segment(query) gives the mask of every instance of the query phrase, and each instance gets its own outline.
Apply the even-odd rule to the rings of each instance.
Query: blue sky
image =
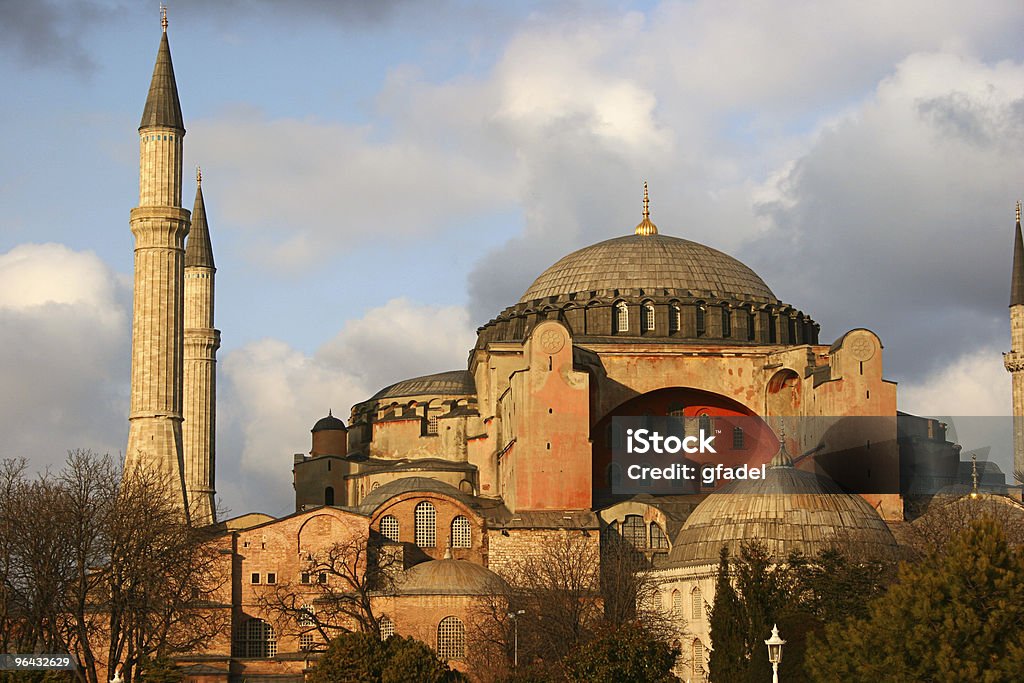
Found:
[[[653,219],[663,232],[707,243],[749,263],[780,297],[821,321],[825,341],[861,325],[878,332],[886,346],[886,376],[899,381],[901,408],[931,414],[1006,414],[1010,387],[998,352],[1009,349],[1006,317],[1013,204],[1024,192],[1024,11],[1017,2],[793,3],[685,2],[203,2],[169,2],[170,40],[186,129],[186,176],[200,163],[218,270],[216,321],[224,336],[220,357],[219,489],[234,512],[248,510],[255,495],[273,515],[289,510],[291,453],[308,450],[308,427],[329,408],[344,415],[352,404],[397,379],[463,366],[477,326],[517,299],[537,274],[571,249],[628,232],[639,218],[642,181],[651,181]],[[26,3],[0,0],[0,80],[7,94],[0,110],[0,379],[0,457],[27,456],[38,466],[59,462],[69,447],[116,453],[125,442],[132,251],[127,212],[137,203],[137,129],[160,36],[158,3],[75,0]],[[195,186],[189,182],[183,198],[190,208]]]

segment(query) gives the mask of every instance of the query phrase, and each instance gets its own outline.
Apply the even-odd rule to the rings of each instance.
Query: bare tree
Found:
[[[372,539],[357,536],[331,545],[306,557],[303,572],[310,579],[308,584],[286,581],[275,585],[273,590],[261,596],[256,604],[276,617],[275,622],[282,633],[300,635],[316,633],[321,643],[327,643],[340,633],[358,631],[380,635],[380,619],[374,609],[374,598],[394,593],[396,570],[401,568],[402,559],[396,548],[381,546]]]
[[[153,473],[135,472],[124,476],[109,458],[86,451],[72,451],[58,476],[45,472],[32,481],[25,476],[25,462],[9,461],[0,464],[0,527],[4,532],[0,548],[3,605],[0,609],[0,632],[6,651],[69,652],[79,660],[78,680],[97,683],[104,668],[121,662],[126,680],[137,679],[137,666],[145,659],[192,651],[222,630],[230,612],[213,606],[228,577],[214,529],[190,528],[181,510],[167,494],[167,483]]]
[[[474,615],[470,637],[474,645],[475,670],[481,677],[500,678],[511,667],[515,639],[518,635],[518,657],[520,665],[555,664],[571,650],[591,637],[603,620],[601,595],[600,552],[593,538],[567,530],[541,544],[501,571],[505,584],[495,585],[491,595],[481,597]]]
[[[992,518],[1002,527],[1010,545],[1019,546],[1024,545],[1024,507],[1007,497],[988,494],[980,494],[974,497],[967,495],[956,497],[939,494],[933,497],[922,515],[908,525],[902,539],[913,558],[925,557],[932,549],[943,547],[954,538],[970,529],[973,523],[984,517]]]

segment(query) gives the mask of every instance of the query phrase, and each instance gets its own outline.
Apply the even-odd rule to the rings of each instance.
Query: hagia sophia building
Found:
[[[501,583],[511,565],[557,539],[576,537],[599,553],[606,545],[627,543],[646,557],[658,578],[661,604],[678,625],[681,677],[706,681],[710,643],[706,621],[720,548],[758,538],[779,559],[794,549],[811,556],[839,534],[881,553],[897,546],[892,530],[913,516],[911,483],[926,480],[939,486],[964,484],[959,446],[947,441],[943,423],[897,412],[897,385],[884,377],[883,344],[867,327],[823,341],[810,314],[780,300],[753,270],[724,252],[669,234],[654,224],[645,192],[641,221],[618,236],[568,254],[539,275],[520,298],[481,326],[466,367],[396,382],[352,407],[348,420],[329,414],[313,424],[310,451],[293,457],[295,513],[278,519],[256,512],[229,520],[215,520],[216,356],[221,338],[214,321],[215,263],[200,176],[191,213],[182,206],[184,123],[171,59],[166,20],[140,126],[140,194],[130,220],[135,246],[130,427],[125,467],[149,467],[167,476],[171,492],[196,525],[218,524],[232,579],[220,607],[232,625],[208,649],[180,659],[189,681],[300,681],[323,639],[267,611],[261,597],[281,584],[293,585],[300,598],[331,578],[306,572],[305,560],[329,547],[354,541],[390,548],[401,560],[396,590],[375,598],[383,634],[414,635],[459,669],[471,669],[473,604]],[[622,469],[612,458],[614,417],[669,416],[718,436],[733,460],[766,467],[763,481],[714,482],[674,493],[621,493]],[[1012,349],[1004,361],[1013,378],[1014,415],[1024,414],[1024,248],[1018,211],[1011,294]],[[776,428],[779,418],[880,418],[824,430]],[[981,480],[1010,501],[1021,489],[988,463]],[[770,449],[755,448],[750,420],[782,436]],[[1024,428],[1015,430],[1016,467],[1024,471]],[[818,475],[842,473],[858,493],[847,492]]]

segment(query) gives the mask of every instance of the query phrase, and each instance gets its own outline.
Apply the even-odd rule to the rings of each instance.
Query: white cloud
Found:
[[[276,515],[289,513],[295,506],[291,483],[292,454],[310,450],[309,431],[315,421],[332,409],[335,415],[348,421],[350,407],[388,384],[411,377],[465,367],[468,352],[476,339],[465,310],[457,307],[433,307],[398,298],[368,312],[361,318],[347,321],[338,334],[310,356],[280,340],[268,339],[249,344],[226,355],[222,362],[218,448],[218,490],[235,513],[257,509]]]
[[[117,455],[127,437],[127,381],[130,360],[129,293],[117,276],[92,252],[76,252],[61,244],[22,244],[0,255],[0,350],[0,433],[5,434],[0,447],[0,457],[27,457],[36,469],[62,462],[68,449],[85,448]]]
[[[190,125],[190,153],[200,155],[205,173],[216,190],[220,230],[245,230],[249,256],[272,271],[298,272],[323,263],[330,256],[370,242],[419,238],[440,233],[462,220],[511,204],[511,194],[506,169],[497,160],[471,154],[441,139],[386,136],[371,127],[316,120],[270,119],[249,110],[235,111],[218,118],[196,121]]]
[[[898,387],[898,404],[901,411],[923,416],[1006,416],[1012,414],[1011,378],[1004,368],[1000,349],[987,347],[966,354],[919,382],[905,382]]]

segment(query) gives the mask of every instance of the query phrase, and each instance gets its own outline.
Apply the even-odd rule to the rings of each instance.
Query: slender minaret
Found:
[[[1015,477],[1018,483],[1024,483],[1024,419],[1024,238],[1021,226],[1021,201],[1016,204],[1016,224],[1010,301],[1011,351],[1004,354],[1004,366],[1011,373],[1012,383],[1014,449],[1014,467]]]
[[[185,252],[184,286],[185,306],[184,328],[183,441],[186,490],[193,524],[202,525],[215,523],[215,429],[216,407],[216,354],[220,344],[220,332],[214,328],[214,307],[215,267],[203,197],[201,171],[197,168],[197,187],[190,231]]]
[[[189,212],[181,207],[182,171],[182,139],[185,133],[168,43],[166,12],[161,6],[163,32],[140,126],[140,205],[130,212],[130,226],[135,239],[130,426],[125,465],[126,472],[138,467],[165,477],[169,495],[188,512],[183,476],[182,417],[184,240],[189,230]]]

